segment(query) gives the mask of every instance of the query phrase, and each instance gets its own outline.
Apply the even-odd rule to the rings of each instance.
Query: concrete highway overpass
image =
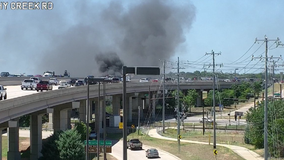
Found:
[[[8,159],[19,159],[20,154],[18,149],[19,147],[19,131],[18,118],[24,115],[30,115],[31,121],[30,131],[31,143],[31,159],[39,159],[42,142],[41,141],[42,122],[41,124],[43,114],[50,113],[50,121],[53,122],[52,127],[54,131],[69,129],[71,127],[70,122],[70,112],[74,106],[71,102],[76,102],[79,113],[79,117],[81,121],[86,121],[86,110],[87,88],[86,86],[80,86],[78,87],[73,87],[64,89],[45,92],[9,99],[9,94],[7,100],[0,101],[0,127],[3,129],[8,127],[9,146],[8,153]],[[132,99],[135,97],[139,97],[144,96],[145,93],[150,93],[151,97],[155,98],[157,91],[162,90],[162,86],[161,83],[133,83],[129,82],[127,85],[127,95],[126,102],[128,110],[128,121],[131,122],[132,118],[132,110],[136,109],[138,105],[142,106],[141,98]],[[119,118],[119,112],[121,107],[120,103],[122,95],[122,83],[106,84],[106,96],[112,96],[114,118]],[[200,82],[180,83],[180,90],[196,89],[200,91],[203,90],[210,90],[212,87],[212,82]],[[98,85],[90,85],[90,99],[97,107],[99,103],[97,98],[98,96]],[[170,83],[166,83],[166,89],[170,90],[174,90],[177,88],[176,84]],[[227,83],[223,82],[219,84],[220,88],[230,88],[233,83]],[[113,118],[109,125],[116,127],[118,125]],[[101,123],[97,123],[95,128],[102,128]],[[98,113],[96,111],[95,115],[102,115],[102,112]],[[4,81],[0,81],[5,85]],[[99,121],[103,121],[101,117]],[[143,93],[141,94],[134,94],[136,93]],[[155,113],[151,114],[155,116]]]

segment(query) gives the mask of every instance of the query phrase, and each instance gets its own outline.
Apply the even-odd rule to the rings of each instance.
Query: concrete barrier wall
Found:
[[[54,90],[15,98],[2,101],[0,101],[0,124],[5,122],[11,119],[35,112],[43,110],[49,107],[53,107],[57,105],[75,101],[78,100],[87,99],[87,86],[79,86],[77,87],[72,87],[58,90]],[[127,82],[127,93],[137,93],[142,92],[155,91],[162,90],[162,86],[161,83],[131,83]],[[208,89],[212,88],[212,83],[207,83],[200,82],[196,83],[184,83],[180,84],[180,89]],[[122,83],[115,83],[111,84],[106,84],[106,95],[113,95],[122,94]],[[90,85],[90,98],[98,97],[98,85]],[[177,88],[176,84],[171,83],[167,83],[166,88],[170,90],[174,90]],[[224,83],[227,85],[220,85],[225,88],[229,88],[233,84],[228,83]],[[102,94],[102,84],[101,86],[101,96]]]

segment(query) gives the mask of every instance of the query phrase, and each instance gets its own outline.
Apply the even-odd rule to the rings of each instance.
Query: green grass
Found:
[[[236,145],[245,147],[249,149],[253,149],[255,148],[251,145],[245,144],[244,141],[244,137],[243,132],[232,131],[228,132],[218,132],[217,130],[216,137],[216,142],[221,144],[225,144]],[[199,131],[188,131],[180,130],[180,132],[183,138],[181,139],[190,140],[204,142],[213,142],[213,130],[205,130],[205,134],[203,136],[203,132],[198,130]],[[177,130],[173,129],[167,129],[163,136],[174,138],[178,137],[177,136]]]
[[[8,140],[7,136],[2,136],[2,159],[7,159],[8,145]],[[19,143],[26,140],[28,138],[23,137],[19,137]],[[19,144],[20,146],[21,149],[21,144]]]
[[[8,143],[7,140],[7,136],[2,136],[2,157],[7,157],[8,146],[7,143]]]
[[[234,152],[227,148],[218,146],[218,153],[217,157],[214,156],[213,151],[213,146],[208,144],[209,145],[207,145],[188,143],[181,142],[180,145],[180,153],[178,149],[178,144],[176,141],[172,141],[162,140],[150,137],[147,135],[139,135],[139,137],[137,133],[133,133],[128,136],[130,138],[139,138],[142,142],[143,144],[155,147],[155,148],[164,150],[170,153],[175,155],[181,159],[184,160],[210,160],[214,159],[225,160],[229,159],[236,160],[243,160],[243,158],[238,155]],[[176,138],[176,133],[175,136]]]
[[[216,129],[219,130],[217,129],[224,130],[244,130],[246,127],[246,125],[236,125],[238,126],[234,125],[220,126],[217,124]],[[181,126],[184,126],[185,129],[189,129],[192,130],[197,129],[201,129],[203,128],[203,124],[201,123],[181,123]],[[165,127],[177,127],[177,123],[175,122],[166,122],[165,125]],[[213,129],[213,125],[211,123],[207,123],[206,125],[205,123],[205,128],[208,129]],[[162,122],[156,122],[152,125],[155,127],[162,127]]]
[[[138,138],[141,140],[144,145],[147,145],[152,146],[158,149],[158,150],[161,149],[175,155],[181,159],[184,160],[211,160],[216,158],[219,160],[225,160],[229,159],[236,160],[242,160],[244,159],[231,150],[227,148],[218,146],[218,153],[217,157],[214,158],[213,150],[213,146],[208,144],[208,145],[195,144],[189,143],[184,143],[182,142],[180,146],[180,153],[178,150],[178,146],[176,141],[170,141],[153,138],[145,134],[140,134],[139,136],[137,132],[128,135],[127,139]],[[109,140],[110,139],[118,140],[122,138],[122,134],[108,134],[107,136]],[[176,138],[176,132],[173,131],[171,135]],[[208,139],[207,135],[205,137]],[[199,133],[194,133],[197,134]]]

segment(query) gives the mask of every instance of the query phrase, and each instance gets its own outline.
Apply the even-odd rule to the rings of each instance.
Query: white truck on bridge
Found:
[[[0,85],[0,100],[7,99],[7,95],[6,88],[5,89],[3,85]]]
[[[29,89],[34,90],[36,88],[37,84],[34,79],[26,79],[22,81],[21,90],[25,90],[24,89],[28,90]]]

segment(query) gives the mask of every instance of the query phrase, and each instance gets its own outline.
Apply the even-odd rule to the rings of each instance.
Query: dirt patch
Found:
[[[30,145],[30,138],[20,138],[19,143],[19,151],[23,151],[27,149]]]

